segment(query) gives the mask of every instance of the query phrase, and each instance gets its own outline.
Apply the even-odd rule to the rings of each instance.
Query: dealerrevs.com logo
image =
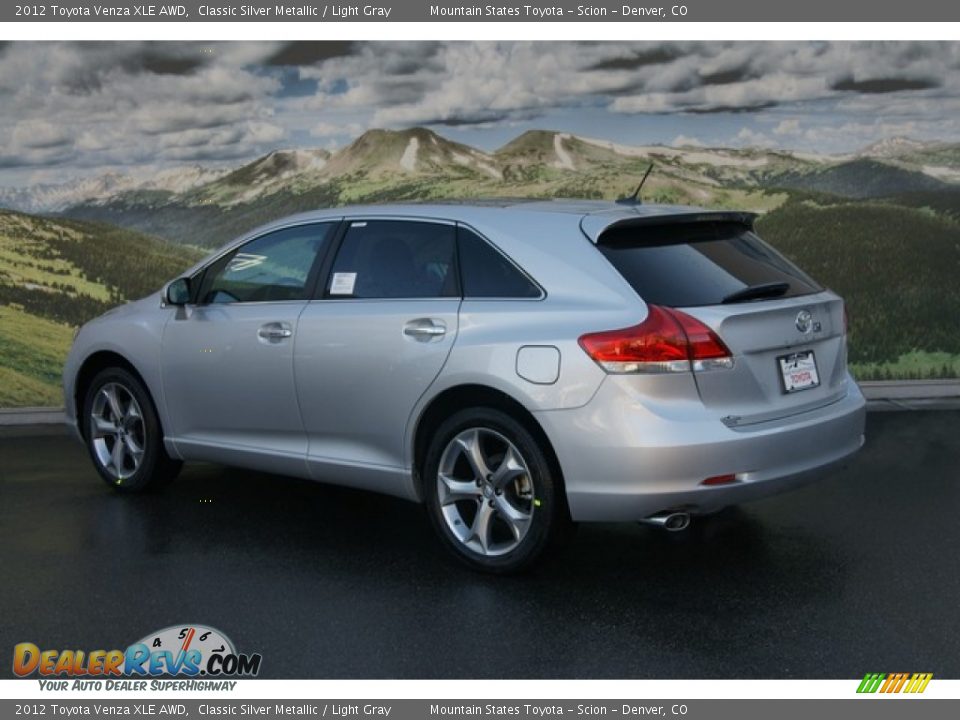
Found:
[[[14,646],[13,663],[14,675],[21,678],[37,675],[43,678],[105,679],[172,676],[194,678],[221,678],[254,677],[258,675],[262,658],[261,654],[245,654],[237,652],[232,642],[221,631],[202,625],[188,624],[166,628],[150,634],[122,650],[41,649],[38,645],[26,641]]]

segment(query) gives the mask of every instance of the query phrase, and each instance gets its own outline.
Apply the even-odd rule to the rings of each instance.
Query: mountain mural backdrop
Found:
[[[643,189],[643,200],[761,212],[759,232],[823,283],[847,297],[851,324],[851,362],[859,378],[924,378],[960,376],[960,282],[960,145],[891,138],[845,155],[822,155],[776,150],[616,144],[606,140],[544,130],[528,130],[494,152],[485,152],[419,127],[406,130],[369,130],[336,152],[316,148],[279,150],[237,167],[178,166],[136,175],[112,174],[63,183],[0,189],[0,258],[0,406],[59,405],[59,370],[75,326],[115,304],[146,294],[197,260],[203,253],[260,224],[297,211],[348,204],[494,196],[612,198],[631,193],[652,163],[653,170]]]

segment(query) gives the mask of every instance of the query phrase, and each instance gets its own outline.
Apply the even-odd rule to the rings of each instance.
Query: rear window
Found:
[[[743,225],[736,223],[700,222],[657,226],[615,227],[602,234],[598,242],[599,249],[645,302],[671,307],[692,307],[718,304],[749,287],[783,283],[787,288],[776,297],[790,297],[815,293],[823,290],[817,283]]]

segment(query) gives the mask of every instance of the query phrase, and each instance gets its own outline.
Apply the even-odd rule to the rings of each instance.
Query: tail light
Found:
[[[675,373],[733,367],[734,362],[731,352],[717,335],[707,326],[695,318],[681,311],[648,304],[648,317],[638,325],[622,329],[585,334],[579,338],[579,343],[586,353],[608,373],[623,374]]]
[[[737,478],[736,474],[730,473],[728,474],[718,475],[709,477],[702,481],[700,485],[709,486],[717,486],[729,484],[737,482]]]

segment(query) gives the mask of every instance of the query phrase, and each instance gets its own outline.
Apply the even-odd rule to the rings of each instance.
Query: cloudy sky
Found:
[[[960,142],[960,43],[607,43],[364,43],[332,42],[278,43],[30,43],[0,42],[0,186],[50,182],[111,170],[132,171],[182,164],[236,164],[279,147],[341,146],[368,128],[426,125],[451,138],[491,151],[529,127],[562,130],[632,144],[661,143],[775,147],[827,153],[844,153],[889,136]]]

